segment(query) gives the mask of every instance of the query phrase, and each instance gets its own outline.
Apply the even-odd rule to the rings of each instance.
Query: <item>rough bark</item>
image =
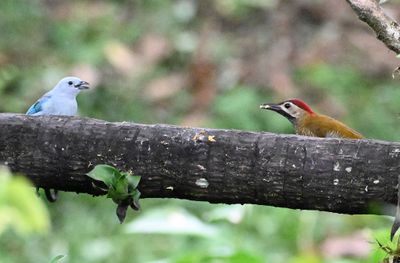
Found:
[[[99,194],[85,174],[97,164],[110,164],[122,170],[130,170],[143,177],[139,187],[143,197],[179,198],[226,203],[249,203],[293,208],[322,210],[343,213],[369,213],[368,208],[371,201],[395,203],[397,179],[400,166],[400,143],[369,140],[324,139],[290,135],[278,135],[269,133],[180,127],[167,125],[148,125],[129,123],[113,123],[87,118],[65,117],[33,117],[22,115],[0,114],[0,161],[8,165],[14,171],[24,173],[38,186],[82,193]]]
[[[400,54],[400,28],[397,22],[384,13],[384,11],[379,4],[379,1],[375,0],[346,0],[350,5],[353,10],[361,20],[368,24],[375,32],[378,39],[382,41],[386,46],[397,54]]]

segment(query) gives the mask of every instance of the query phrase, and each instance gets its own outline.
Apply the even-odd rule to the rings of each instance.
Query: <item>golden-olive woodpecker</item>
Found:
[[[304,102],[298,99],[290,99],[277,104],[273,104],[267,103],[260,105],[260,108],[275,111],[288,119],[294,126],[296,134],[317,137],[332,137],[356,139],[363,139],[362,135],[339,121],[327,116],[316,113]]]

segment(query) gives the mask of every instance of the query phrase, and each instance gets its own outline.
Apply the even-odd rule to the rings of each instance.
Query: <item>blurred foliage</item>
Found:
[[[399,245],[399,233],[398,233],[394,236],[392,241],[387,235],[387,231],[377,231],[374,233],[375,243],[378,248],[371,255],[372,262],[377,262],[383,258],[388,259],[389,257],[398,256],[399,254],[400,249]]]
[[[50,221],[48,213],[46,208],[35,193],[30,182],[25,177],[19,176],[13,177],[9,171],[4,167],[0,166],[0,237],[6,231],[14,230],[18,235],[23,236],[35,234],[39,234],[43,235],[49,231]]]
[[[55,256],[55,257],[51,259],[50,263],[57,263],[61,261],[62,261],[63,257],[64,258],[66,257],[63,255],[59,255]]]
[[[397,80],[389,78],[398,60],[381,46],[370,46],[377,42],[371,32],[362,29],[344,1],[301,0],[297,1],[259,0],[223,0],[219,1],[171,0],[59,1],[31,0],[1,0],[0,5],[0,112],[25,112],[32,103],[66,74],[76,75],[92,83],[92,89],[78,96],[80,115],[112,121],[133,121],[143,123],[165,123],[284,133],[294,132],[289,122],[276,114],[259,110],[259,103],[280,101],[290,96],[297,96],[307,101],[319,112],[338,117],[371,139],[398,140],[400,91]],[[63,193],[55,204],[48,204],[53,227],[47,235],[19,235],[15,231],[5,230],[0,237],[0,263],[47,262],[56,255],[66,255],[61,262],[169,262],[266,262],[319,263],[376,262],[386,256],[375,242],[375,235],[389,235],[391,219],[375,216],[354,216],[249,205],[220,205],[180,200],[143,200],[141,213],[128,212],[126,225],[120,225],[114,214],[113,204],[102,198]],[[0,176],[0,225],[10,224],[22,233],[33,231],[43,232],[49,226],[43,209],[31,190],[18,190],[27,186],[23,179]],[[4,212],[3,200],[15,203],[18,210]],[[398,8],[391,10],[393,15],[398,14]]]

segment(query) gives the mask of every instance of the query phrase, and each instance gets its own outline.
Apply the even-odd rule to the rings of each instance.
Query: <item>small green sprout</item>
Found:
[[[107,197],[112,199],[118,206],[117,207],[116,213],[119,219],[120,223],[122,223],[126,216],[126,212],[129,206],[134,210],[139,210],[140,208],[139,201],[140,193],[137,187],[140,181],[140,176],[133,175],[132,172],[122,172],[113,167],[109,165],[102,164],[100,165],[96,165],[87,175],[91,178],[102,183],[101,187],[98,183],[94,184],[95,187],[107,192]]]

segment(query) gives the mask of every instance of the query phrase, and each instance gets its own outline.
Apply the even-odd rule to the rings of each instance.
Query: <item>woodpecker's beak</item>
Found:
[[[89,89],[89,83],[85,81],[83,81],[79,82],[76,86],[75,84],[75,87],[80,90],[86,89]]]
[[[260,104],[260,109],[265,109],[274,111],[278,112],[282,111],[281,106],[279,104],[275,104],[265,103],[261,105]]]

